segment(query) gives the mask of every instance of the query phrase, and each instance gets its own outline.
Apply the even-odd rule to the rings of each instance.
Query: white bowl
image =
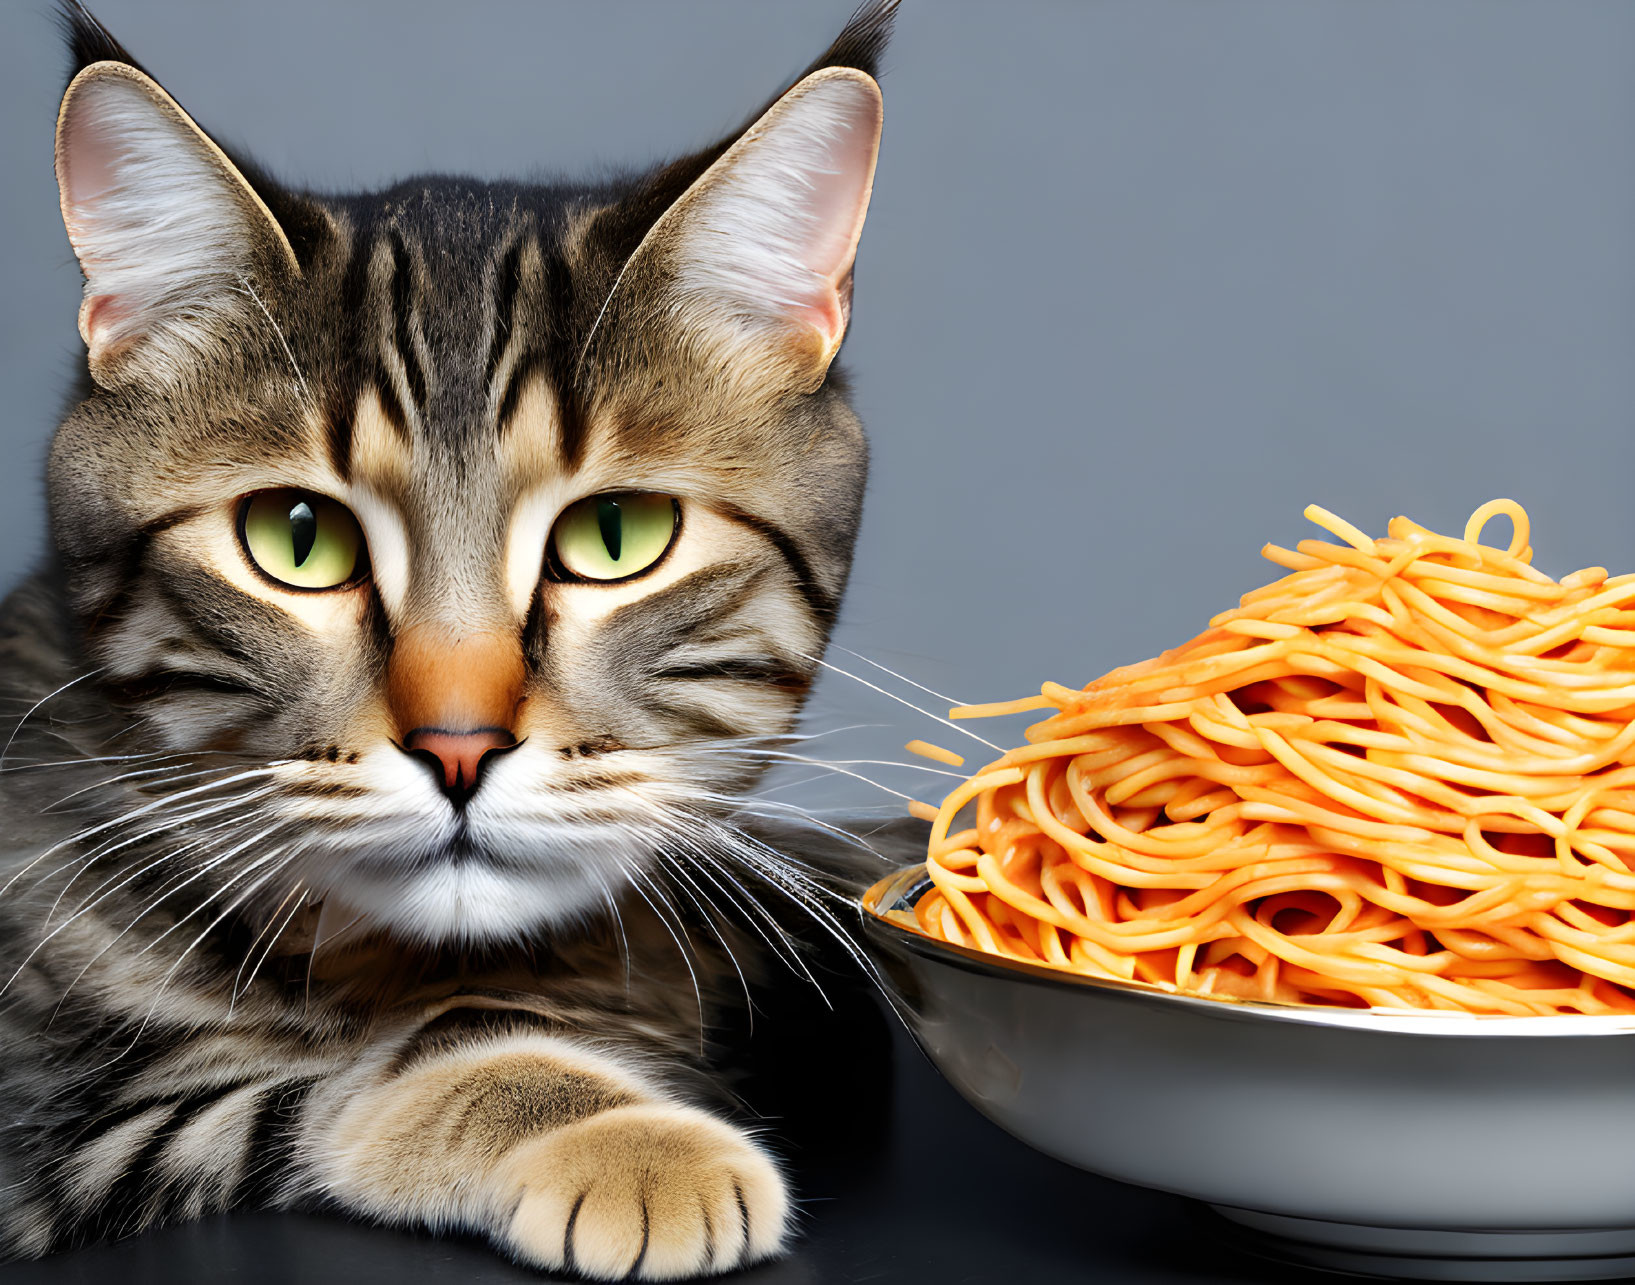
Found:
[[[1047,1154],[1102,1175],[1203,1200],[1240,1227],[1274,1240],[1279,1256],[1329,1268],[1425,1279],[1503,1281],[1583,1280],[1635,1275],[1635,1017],[1485,1017],[1426,1011],[1364,1010],[1206,999],[1014,962],[926,937],[913,926],[912,905],[929,883],[918,865],[878,882],[863,898],[865,928],[919,1043],[960,1094],[996,1123]],[[946,1181],[965,1188],[992,1175],[946,1175]]]

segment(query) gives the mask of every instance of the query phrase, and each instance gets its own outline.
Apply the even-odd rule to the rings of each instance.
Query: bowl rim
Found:
[[[1211,1018],[1277,1022],[1416,1036],[1538,1037],[1635,1035],[1635,1014],[1522,1016],[1466,1013],[1425,1009],[1356,1009],[1187,994],[1152,983],[1099,977],[1008,958],[934,938],[909,925],[907,909],[930,882],[922,861],[893,870],[870,886],[858,899],[865,929],[885,944],[941,964],[996,979],[1070,991],[1088,991],[1172,1009],[1180,1007]]]

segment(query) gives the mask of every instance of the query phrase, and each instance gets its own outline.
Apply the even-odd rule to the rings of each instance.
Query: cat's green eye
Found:
[[[321,590],[337,587],[355,579],[364,560],[364,537],[356,519],[348,509],[336,501],[307,491],[284,489],[261,492],[246,498],[240,509],[239,526],[242,544],[255,565],[267,576],[288,587],[305,590]]]
[[[640,574],[655,565],[670,547],[679,524],[679,503],[670,495],[641,492],[622,492],[590,496],[569,506],[557,520],[551,536],[552,561],[570,578],[601,582],[620,581]]]

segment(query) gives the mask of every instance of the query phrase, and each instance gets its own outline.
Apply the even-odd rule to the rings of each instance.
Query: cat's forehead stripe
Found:
[[[492,387],[496,380],[500,365],[515,332],[515,312],[522,268],[523,237],[519,234],[496,263],[493,281],[493,297],[491,337],[484,375],[485,382]]]
[[[342,476],[390,495],[401,495],[412,485],[414,462],[410,441],[395,421],[390,407],[396,404],[387,390],[372,382],[362,388],[352,410],[347,471]]]
[[[496,417],[500,441],[503,445],[517,419],[522,398],[532,385],[543,381],[546,368],[545,354],[537,349],[529,349],[521,354],[512,365],[506,377],[503,392],[499,398]]]
[[[536,367],[525,377],[513,381],[510,413],[503,422],[504,430],[497,444],[497,456],[513,487],[528,487],[566,471],[563,466],[561,439],[563,426],[560,403],[550,382]]]
[[[537,426],[523,402],[542,383],[551,404],[556,470],[571,472],[583,465],[587,444],[587,433],[576,387],[563,368],[569,355],[549,319],[562,320],[571,310],[574,291],[572,275],[558,248],[547,252],[534,224],[499,262],[494,280],[492,358],[494,370],[489,387],[502,454],[513,431],[532,431]]]
[[[392,322],[391,342],[402,368],[412,411],[423,420],[429,408],[427,374],[415,344],[415,310],[418,297],[413,278],[413,262],[411,253],[401,233],[394,226],[388,236],[391,266],[390,289],[390,303]]]

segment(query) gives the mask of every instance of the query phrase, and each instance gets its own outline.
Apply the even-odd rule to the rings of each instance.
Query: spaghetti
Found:
[[[1496,500],[1476,511],[1460,540],[1397,517],[1378,541],[1314,505],[1306,515],[1339,538],[1262,551],[1290,574],[1251,593],[1192,641],[1157,658],[1115,670],[1080,691],[1048,682],[1034,699],[954,710],[956,718],[1050,709],[1015,748],[962,783],[938,808],[928,848],[929,887],[914,912],[924,933],[1011,958],[1210,996],[1333,1005],[1449,1009],[1492,1014],[1635,1013],[1635,577],[1586,568],[1557,582],[1532,567],[1527,515],[1514,501]],[[1514,524],[1508,550],[1479,543],[1485,522],[1502,514]]]

